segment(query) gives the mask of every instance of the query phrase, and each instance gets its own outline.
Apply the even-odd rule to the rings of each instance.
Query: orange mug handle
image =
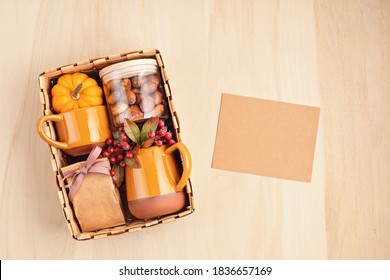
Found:
[[[47,135],[44,130],[44,124],[46,121],[50,121],[59,122],[63,121],[63,117],[62,115],[58,115],[52,114],[54,115],[45,115],[41,117],[38,121],[37,125],[37,129],[38,133],[43,140],[49,144],[57,148],[62,149],[66,149],[68,148],[68,144],[64,142],[61,142],[54,140]]]
[[[192,166],[192,160],[189,152],[186,146],[181,142],[177,142],[166,149],[164,153],[166,154],[170,154],[174,152],[175,150],[179,150],[182,156],[183,168],[183,172],[181,177],[178,183],[176,184],[175,189],[176,192],[182,191],[186,184],[189,178],[191,172]]]

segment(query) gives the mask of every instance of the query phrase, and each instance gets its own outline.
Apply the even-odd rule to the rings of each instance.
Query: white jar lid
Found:
[[[107,82],[116,78],[131,77],[136,75],[141,72],[145,72],[146,74],[151,73],[155,73],[157,69],[157,61],[154,59],[137,59],[135,60],[131,60],[123,62],[116,63],[112,65],[106,67],[100,70],[99,74],[100,78]]]

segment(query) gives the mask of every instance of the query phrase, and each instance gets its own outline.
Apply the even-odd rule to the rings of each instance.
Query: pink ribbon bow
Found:
[[[68,196],[70,201],[72,202],[83,180],[84,176],[88,173],[98,173],[110,175],[107,165],[106,161],[96,162],[96,161],[102,150],[100,147],[96,146],[91,152],[88,157],[84,165],[78,169],[74,171],[64,174],[63,182],[68,178],[72,178],[70,183],[64,186],[70,190]]]

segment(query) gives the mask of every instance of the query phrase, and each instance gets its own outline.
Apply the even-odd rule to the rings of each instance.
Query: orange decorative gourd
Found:
[[[52,103],[54,110],[58,113],[62,113],[79,108],[89,107],[94,106],[103,105],[103,98],[102,89],[98,85],[96,81],[92,78],[83,73],[75,73],[73,74],[66,74],[62,76],[58,79],[57,83],[52,89]]]

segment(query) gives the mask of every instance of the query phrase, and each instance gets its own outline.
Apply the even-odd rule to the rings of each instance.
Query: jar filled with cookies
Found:
[[[99,74],[102,80],[106,100],[111,123],[118,128],[122,124],[126,118],[135,122],[154,117],[160,117],[164,118],[167,114],[166,102],[164,93],[164,89],[157,64],[156,59],[138,59],[117,63],[106,67],[101,70]]]

